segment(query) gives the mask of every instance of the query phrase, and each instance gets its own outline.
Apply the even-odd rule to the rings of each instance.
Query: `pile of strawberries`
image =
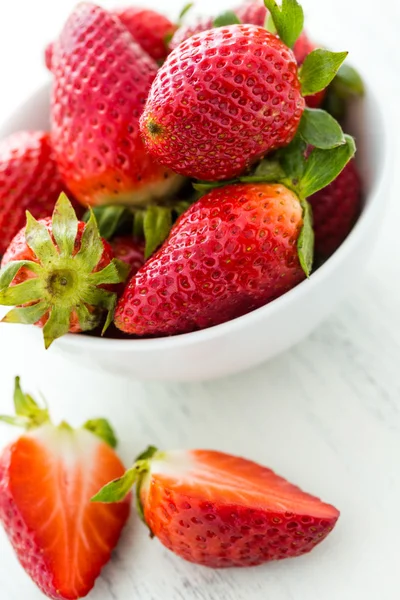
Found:
[[[317,49],[303,30],[304,16],[298,1],[248,0],[235,10],[185,25],[187,6],[176,25],[155,11],[133,8],[111,12],[87,2],[75,8],[58,38],[46,49],[46,63],[52,74],[51,132],[20,132],[0,142],[0,252],[3,256],[0,274],[0,304],[15,307],[5,316],[5,322],[35,324],[43,328],[46,347],[67,332],[91,331],[108,335],[161,336],[192,332],[237,318],[281,296],[306,278],[341,245],[357,219],[361,204],[361,183],[354,160],[355,140],[344,134],[339,123],[345,117],[347,101],[364,90],[357,72],[343,64],[348,53]]]

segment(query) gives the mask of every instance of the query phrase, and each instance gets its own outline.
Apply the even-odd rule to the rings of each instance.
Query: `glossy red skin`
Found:
[[[185,560],[212,568],[246,567],[259,565],[271,561],[301,556],[311,551],[330,534],[338,519],[340,513],[334,508],[307,494],[267,469],[247,460],[232,457],[232,473],[242,485],[240,500],[231,497],[231,490],[226,485],[225,472],[214,471],[219,481],[219,491],[210,492],[206,482],[195,482],[196,473],[180,474],[175,478],[159,474],[152,475],[148,487],[141,495],[146,523],[152,532],[165,546]],[[281,487],[292,499],[292,504],[299,508],[290,512],[284,509],[278,510],[273,506],[268,507],[269,494],[280,493]],[[209,451],[193,451],[201,457],[201,461],[212,467],[214,462],[230,459],[221,453]],[[251,495],[253,477],[265,492],[263,507]]]
[[[161,336],[185,333],[219,324],[240,316],[264,305],[288,291],[303,280],[305,276],[298,259],[297,242],[302,225],[302,209],[296,196],[282,185],[260,184],[239,184],[213,190],[190,207],[175,224],[168,239],[162,247],[129,282],[118,304],[115,316],[115,325],[124,332],[141,336]]]
[[[175,176],[155,162],[145,150],[139,131],[139,120],[152,82],[157,72],[157,64],[136,43],[116,16],[92,4],[84,3],[77,6],[67,22],[58,40],[54,45],[52,64],[54,79],[51,114],[53,144],[61,175],[78,200],[85,205],[96,205],[108,203],[145,203],[152,195],[153,186],[166,186]]]
[[[131,269],[130,274],[131,276],[135,275],[145,262],[144,251],[145,253],[145,246],[144,241],[135,239],[130,236],[120,236],[115,238],[111,241],[111,245],[114,257],[130,265]]]
[[[26,221],[26,211],[29,210],[35,218],[42,218],[52,214],[54,206],[60,194],[65,188],[58,171],[51,145],[49,134],[41,131],[24,131],[12,135],[5,139],[0,141],[0,256],[5,252],[12,239],[24,225]]]
[[[56,568],[54,558],[57,553],[57,546],[51,550],[41,545],[40,540],[41,527],[46,518],[54,509],[54,499],[46,496],[46,487],[45,464],[37,465],[38,446],[27,436],[22,436],[5,449],[0,457],[0,519],[19,561],[26,572],[46,596],[54,600],[73,600],[86,596],[93,587],[96,579],[104,565],[109,561],[112,551],[117,543],[130,512],[129,497],[122,503],[108,505],[108,509],[104,511],[104,505],[90,506],[92,522],[91,523],[94,539],[89,541],[92,546],[90,570],[85,570],[85,577],[79,581],[79,594],[74,583],[70,588],[65,584],[64,569]],[[103,455],[102,475],[97,482],[87,482],[86,493],[90,494],[92,488],[92,494],[111,479],[123,475],[124,467],[114,451],[104,443],[99,443],[99,450]],[[42,517],[37,519],[38,508],[35,504],[42,504]],[[44,478],[40,481],[35,480],[38,470],[44,474]],[[102,536],[101,550],[96,544],[98,534]],[[54,531],[54,539],[56,544],[58,531]]]
[[[335,181],[308,199],[313,208],[316,258],[322,260],[329,258],[340,246],[351,231],[361,211],[362,193],[361,179],[355,162],[353,159],[345,168]]]
[[[311,52],[317,48],[317,47],[309,38],[304,30],[294,45],[293,51],[299,66],[303,64],[305,59]],[[326,91],[322,89],[322,91],[310,96],[305,97],[306,103],[309,108],[317,108],[321,107],[325,98]]]
[[[0,266],[3,267],[12,261],[27,260],[35,262],[39,262],[33,251],[27,246],[25,236],[25,226],[13,239],[4,255]],[[114,257],[113,251],[109,243],[103,239],[103,243],[104,249],[103,254],[98,264],[94,270],[94,272],[100,271],[108,265]],[[34,275],[26,269],[21,268],[11,284],[16,285],[32,277]],[[80,244],[85,227],[85,223],[79,221],[74,254],[78,252],[80,248]],[[72,313],[69,333],[79,333],[81,330],[77,316]],[[40,220],[46,227],[51,234],[52,229],[52,217]],[[41,328],[45,325],[48,319],[47,313],[35,324]],[[111,291],[115,291],[115,286],[111,285],[106,287]]]
[[[148,148],[161,163],[183,175],[201,180],[222,180],[232,178],[242,173],[255,162],[269,152],[288,144],[296,133],[305,105],[301,92],[294,55],[280,40],[262,28],[250,25],[235,25],[207,31],[192,37],[171,53],[159,71],[153,84],[140,122],[141,130]]]
[[[154,60],[159,61],[165,59],[169,52],[167,46],[166,39],[176,31],[176,26],[167,18],[163,15],[153,10],[133,7],[113,11],[119,18],[128,30],[134,39]]]

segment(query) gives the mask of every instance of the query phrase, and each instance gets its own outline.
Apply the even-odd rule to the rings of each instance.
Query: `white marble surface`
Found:
[[[51,404],[54,416],[78,423],[93,415],[107,415],[119,433],[121,454],[127,463],[150,442],[163,447],[210,447],[238,453],[265,463],[311,492],[319,494],[339,507],[343,514],[332,536],[310,556],[248,570],[214,572],[186,564],[150,539],[137,518],[132,518],[113,559],[104,572],[89,600],[367,600],[394,600],[398,598],[400,471],[400,239],[399,234],[400,206],[395,176],[390,191],[392,201],[372,260],[359,287],[311,337],[286,354],[253,371],[224,380],[201,384],[143,384],[94,373],[62,361],[58,356],[29,345],[20,329],[0,325],[0,412],[10,411],[13,376],[21,374],[24,386],[33,392],[41,391]],[[396,3],[382,2],[378,16],[375,3],[357,0],[309,0],[303,3],[312,14],[311,29],[319,37],[338,47],[346,44],[358,61],[373,73],[393,124],[393,136],[400,136],[400,122],[393,109],[400,92],[398,76],[400,60],[396,30],[400,24],[400,10]],[[47,75],[40,64],[42,47],[73,4],[73,0],[17,0],[0,6],[0,53],[0,79],[3,83],[0,98],[1,116],[5,115]],[[0,600],[39,600],[43,597],[20,568],[5,537],[0,530]],[[17,434],[3,426],[0,430],[0,447]],[[382,31],[382,48],[371,43],[373,32]]]

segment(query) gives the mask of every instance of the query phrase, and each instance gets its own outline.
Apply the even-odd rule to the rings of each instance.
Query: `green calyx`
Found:
[[[101,489],[92,499],[91,502],[110,503],[121,502],[129,493],[134,485],[136,485],[136,505],[138,513],[142,520],[145,521],[142,503],[140,497],[143,484],[145,479],[151,468],[151,462],[156,458],[160,458],[162,455],[155,446],[149,446],[147,450],[138,457],[132,467],[126,471],[122,477],[112,481]]]
[[[191,202],[186,200],[174,200],[163,206],[151,205],[143,209],[131,209],[119,206],[102,206],[96,207],[93,211],[96,217],[101,237],[108,240],[119,234],[127,235],[131,233],[134,239],[144,239],[145,243],[145,258],[148,259],[163,243],[167,238],[171,230],[173,224],[179,216],[189,208]],[[83,217],[83,221],[89,221],[91,213],[89,211]]]
[[[15,377],[14,400],[15,416],[0,416],[0,421],[11,425],[23,428],[27,430],[33,429],[50,422],[49,412],[47,406],[40,407],[32,397],[22,391],[20,384],[20,377]]]
[[[13,323],[34,324],[47,316],[43,330],[45,345],[47,349],[54,340],[69,332],[72,320],[76,320],[81,330],[86,331],[96,328],[105,320],[103,333],[111,322],[117,300],[117,294],[103,289],[102,286],[125,282],[129,272],[129,266],[122,262],[114,259],[100,271],[96,271],[103,255],[104,247],[93,212],[82,233],[74,209],[65,194],[61,194],[54,210],[50,233],[45,225],[33,218],[31,214],[27,212],[26,241],[36,260],[13,261],[7,264],[0,272],[0,305],[17,306],[4,317],[3,322]],[[14,279],[22,268],[31,276],[21,283],[14,284]]]
[[[273,34],[278,34],[280,38],[289,48],[293,48],[295,43],[301,34],[304,26],[304,13],[300,4],[295,0],[282,0],[280,7],[275,0],[264,0],[264,3],[269,12],[269,16],[267,19],[266,28]]]
[[[20,385],[20,377],[15,377],[14,402],[15,416],[6,416],[0,415],[0,422],[23,428],[28,431],[39,427],[46,424],[51,424],[51,421],[48,408],[45,403],[43,407],[39,406],[37,402],[30,395],[23,392]],[[101,439],[113,448],[117,446],[117,440],[113,430],[107,420],[103,419],[93,419],[85,423],[83,427],[97,437]],[[74,431],[66,422],[62,422],[58,427],[60,429]]]

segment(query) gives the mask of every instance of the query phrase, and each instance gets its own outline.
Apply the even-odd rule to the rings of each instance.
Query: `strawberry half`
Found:
[[[0,141],[0,256],[4,253],[12,239],[24,225],[26,219],[25,213],[28,209],[34,217],[39,219],[51,215],[58,197],[65,187],[59,174],[51,145],[49,133],[41,131],[22,131]]]
[[[62,177],[77,199],[84,205],[119,204],[139,205],[173,194],[181,184],[182,179],[156,162],[147,152],[140,136],[139,121],[151,84],[157,72],[157,63],[147,55],[133,39],[118,17],[101,8],[89,3],[78,4],[53,47],[52,68],[54,79],[51,113],[53,146]]]
[[[75,430],[65,423],[56,426],[51,423],[47,409],[40,408],[30,396],[22,394],[17,377],[15,391],[15,401],[16,417],[0,417],[2,421],[27,428],[27,432],[6,448],[0,458],[0,519],[22,566],[46,596],[55,600],[74,600],[87,595],[92,588],[102,568],[109,560],[130,513],[129,497],[117,504],[107,506],[90,503],[91,496],[111,478],[123,475],[124,468],[114,449],[116,442],[113,432],[107,421],[100,419],[89,421],[81,428]]]
[[[107,503],[122,500],[136,480],[139,509],[152,534],[157,537],[165,546],[186,560],[212,568],[240,567],[253,566],[274,560],[300,556],[309,552],[327,537],[337,522],[340,513],[337,509],[304,492],[277,475],[271,470],[248,460],[214,451],[201,450],[162,452],[150,447],[122,478],[109,484],[95,496],[94,501]]]
[[[104,331],[111,324],[117,299],[117,285],[124,282],[130,270],[128,265],[114,258],[111,246],[100,237],[94,213],[87,223],[79,222],[72,206],[63,193],[56,204],[52,218],[37,221],[27,212],[27,226],[17,234],[4,255],[0,275],[0,305],[17,306],[4,317],[3,322],[33,324],[43,327],[45,346],[49,347],[54,340],[68,332],[90,331],[106,321]]]

